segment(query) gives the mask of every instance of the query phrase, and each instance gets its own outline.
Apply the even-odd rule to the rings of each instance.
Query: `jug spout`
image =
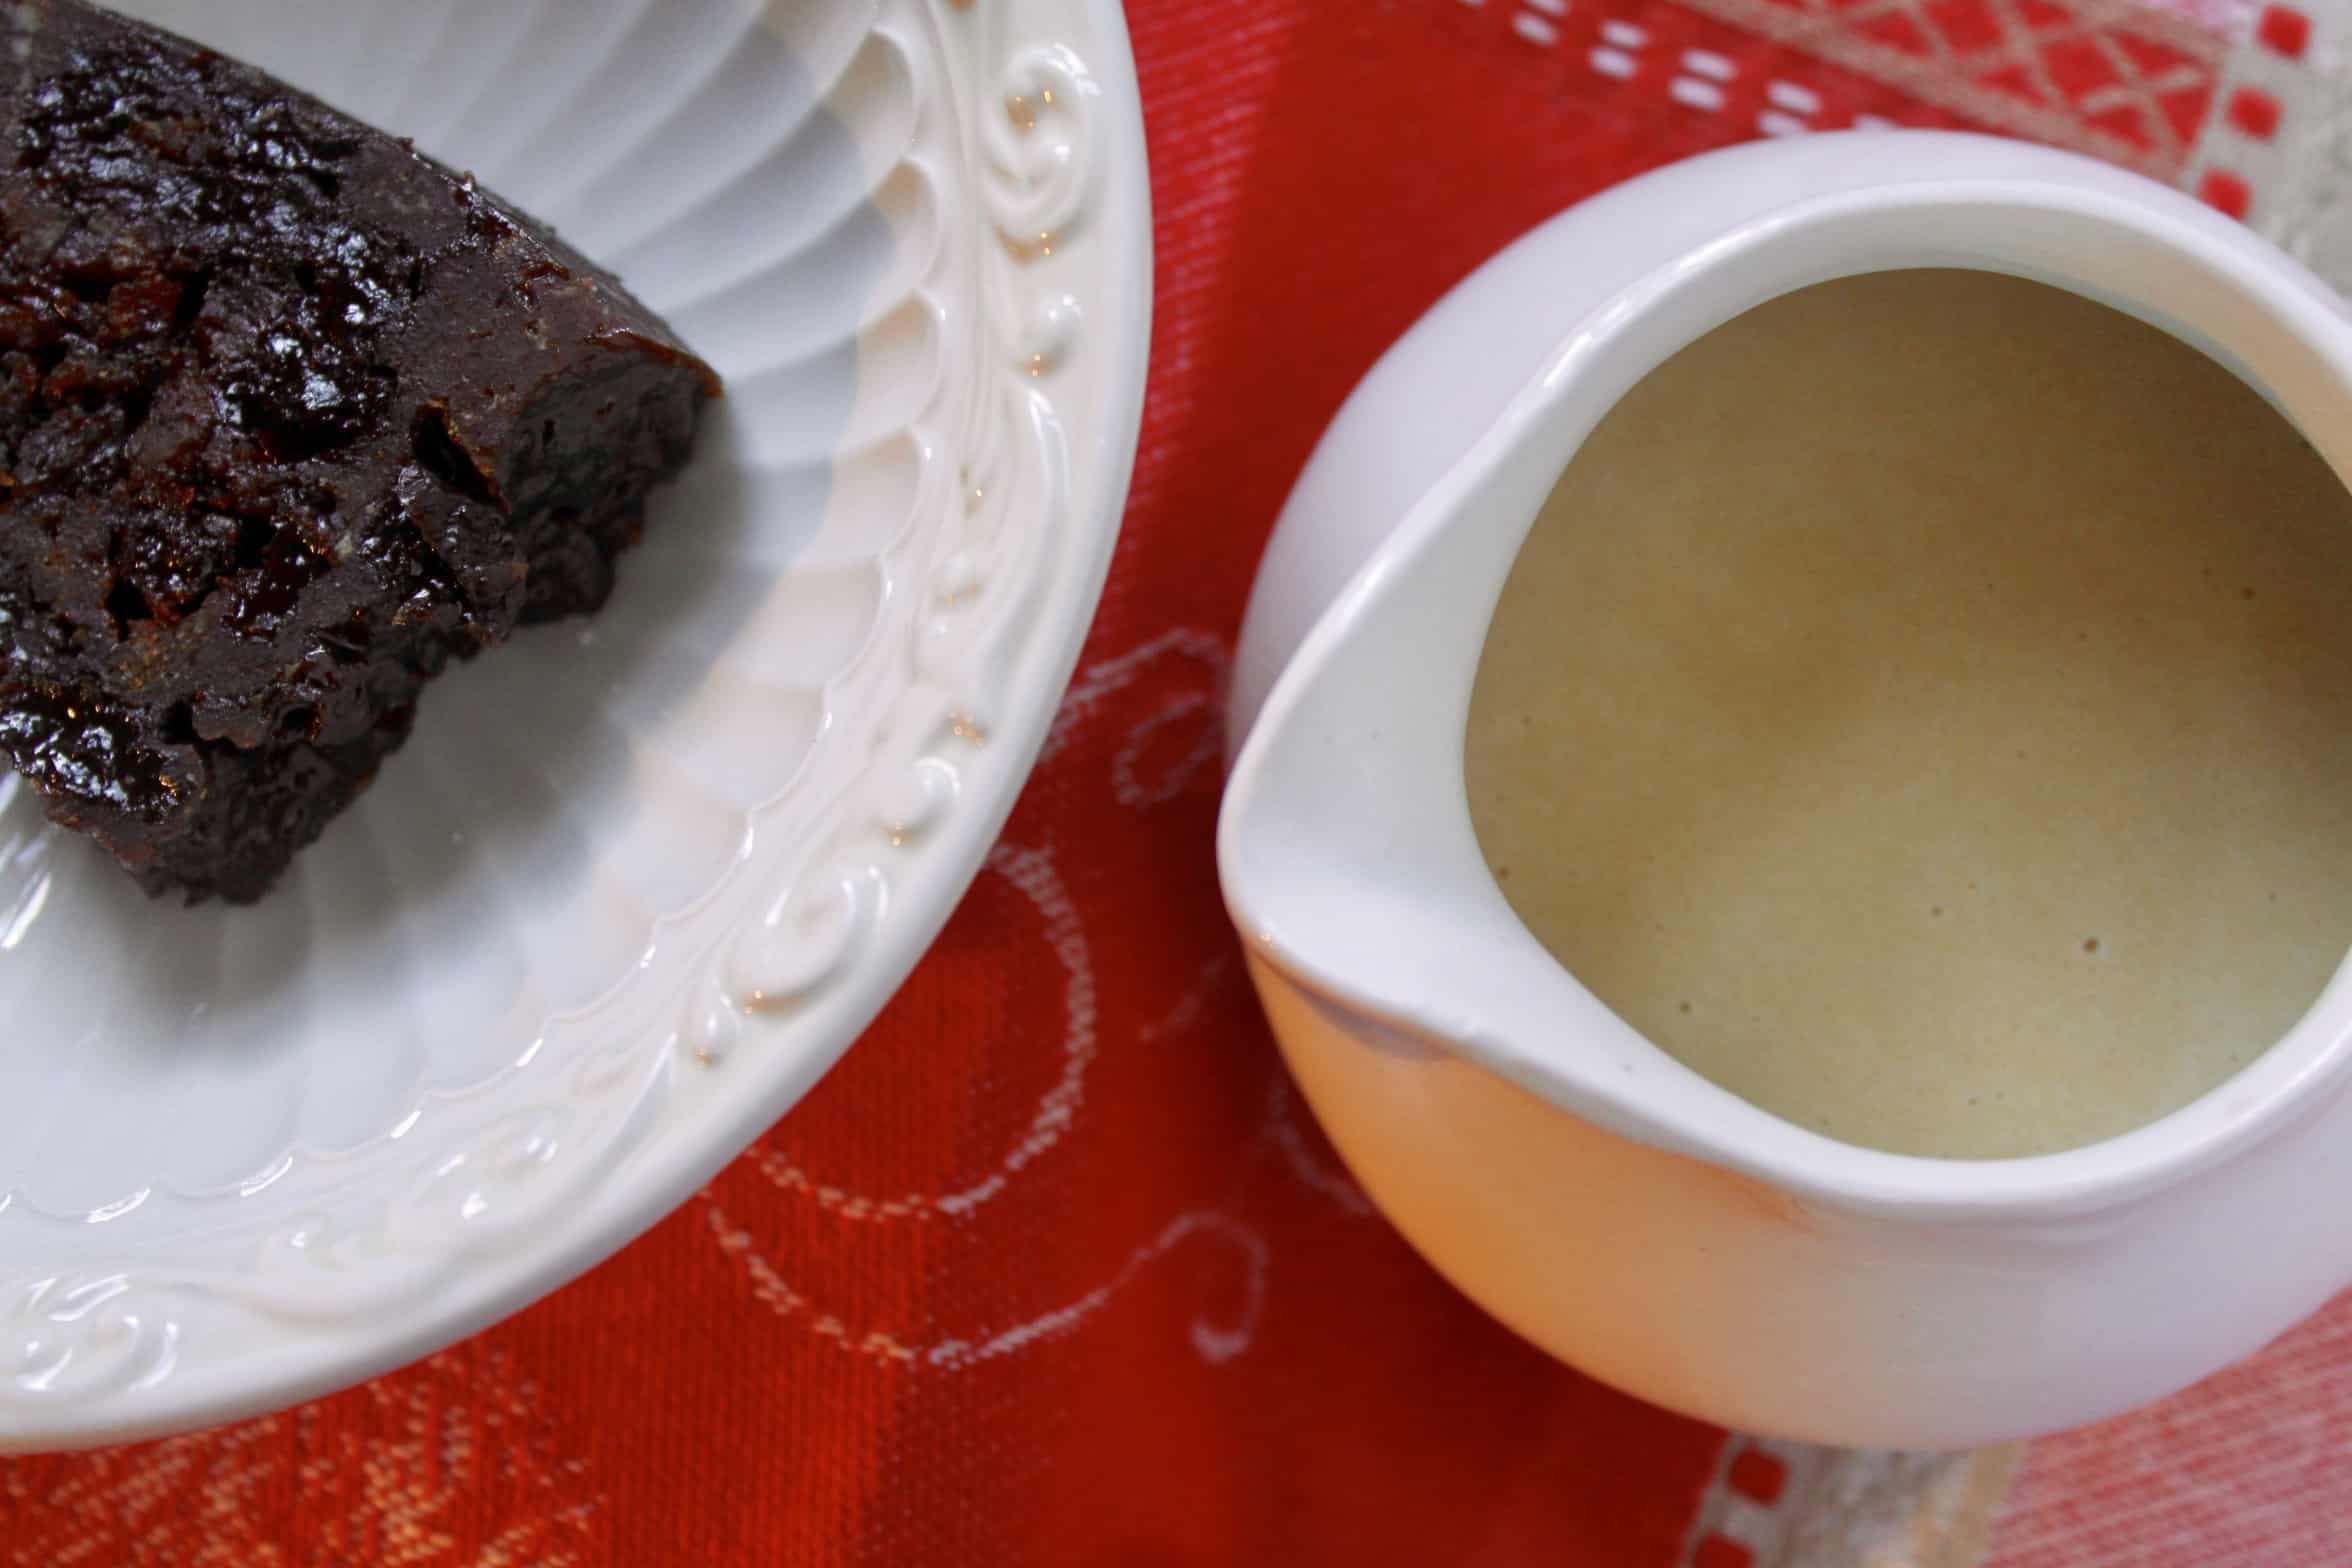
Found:
[[[1399,1054],[1461,1053],[1532,1087],[1594,1121],[1670,1147],[1690,1148],[1667,1114],[1641,1108],[1653,1077],[1689,1074],[1641,1039],[1562,969],[1516,918],[1488,870],[1471,825],[1462,783],[1461,740],[1485,627],[1519,544],[1558,470],[1543,453],[1517,453],[1422,519],[1427,547],[1386,555],[1361,575],[1303,646],[1237,761],[1219,828],[1220,870],[1230,910],[1256,961],[1282,971],[1309,1005],[1362,1041]],[[1579,1070],[1557,1075],[1541,1065],[1564,1060]]]

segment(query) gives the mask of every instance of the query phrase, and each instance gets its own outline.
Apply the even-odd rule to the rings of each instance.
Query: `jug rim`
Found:
[[[2332,437],[2302,416],[2320,392],[2352,409],[2352,327],[2321,285],[2281,252],[2177,192],[2100,167],[2097,182],[2000,175],[1904,181],[1899,174],[1796,201],[1734,224],[1709,242],[1673,255],[1603,303],[1571,331],[1477,441],[1424,493],[1313,625],[1273,685],[1231,770],[1217,840],[1228,909],[1252,955],[1318,997],[1496,1073],[1574,1116],[1844,1210],[1957,1220],[2044,1217],[2109,1208],[2171,1185],[2250,1147],[2313,1107],[2352,1070],[2352,950],[2299,1022],[2232,1077],[2169,1115],[2104,1140],[2048,1154],[1983,1160],[1904,1155],[1844,1142],[1801,1128],[1687,1070],[1619,1020],[1616,1027],[1664,1066],[1635,1086],[1566,1049],[1476,1025],[1438,998],[1379,997],[1318,961],[1252,909],[1253,873],[1240,862],[1240,838],[1289,720],[1366,616],[1477,497],[1502,464],[1552,421],[1576,418],[1572,393],[1604,366],[1618,372],[1600,413],[1678,347],[1763,300],[1815,283],[1896,266],[1944,265],[2016,273],[2115,305],[2191,343],[2279,404],[2352,489],[2352,432]],[[2155,246],[2140,259],[2184,266],[2239,331],[2213,335],[2159,309],[2120,280],[2110,286],[2078,269],[2034,265],[2012,238],[2036,220],[2078,229],[2083,238]],[[1743,266],[1770,284],[1661,350],[1625,361],[1629,329]],[[1866,259],[1902,253],[1890,237],[1928,217],[1964,219],[1983,240],[1901,262]],[[2307,389],[2286,396],[2239,348],[2267,331],[2269,361],[2299,350]],[[1841,226],[1881,238],[1839,259],[1836,241]],[[2054,171],[2084,163],[2066,154],[2047,153]]]

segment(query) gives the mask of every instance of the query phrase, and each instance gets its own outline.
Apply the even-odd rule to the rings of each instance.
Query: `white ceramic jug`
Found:
[[[2214,356],[2271,399],[2341,474],[2352,475],[2352,325],[2331,293],[2267,242],[2165,187],[2075,157],[2007,142],[1941,133],[1838,133],[1721,152],[1630,183],[1537,229],[1460,286],[1393,349],[1350,399],[1299,482],[1268,553],[1245,630],[1232,719],[1238,754],[1220,827],[1220,872],[1261,995],[1298,1082],[1372,1198],[1438,1268],[1503,1321],[1572,1364],[1656,1403],[1750,1430],[1819,1441],[1911,1447],[1971,1445],[2085,1422],[2174,1390],[2255,1349],[2352,1281],[2352,981],[2342,969],[2309,1014],[2250,1068],[2178,1113],[2110,1141],[2050,1156],[1974,1163],[1899,1156],[1838,1143],[1779,1119],[1688,1071],[1599,1004],[1521,925],[1487,872],[1466,811],[1461,748],[1476,662],[1504,580],[1537,510],[1584,436],[1626,390],[1682,345],[1774,295],[1844,275],[1911,266],[1983,267],[2069,288],[2142,317]]]

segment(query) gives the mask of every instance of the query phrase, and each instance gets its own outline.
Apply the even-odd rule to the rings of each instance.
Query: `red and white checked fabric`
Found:
[[[1253,562],[1284,494],[1330,412],[1388,342],[1483,256],[1554,210],[1644,169],[1730,141],[1878,121],[1983,127],[2068,145],[2180,182],[2352,280],[2337,11],[2230,0],[1130,0],[1152,154],[1159,265],[1153,375],[1131,509],[1104,607],[1039,774],[941,945],[845,1065],[704,1193],[594,1275],[467,1344],[356,1391],[234,1429],[104,1453],[0,1462],[0,1564],[752,1565],[1421,1563],[1666,1568],[1906,1561],[2011,1568],[2352,1562],[2352,1302],[2245,1367],[2154,1411],[2034,1447],[1994,1519],[2015,1455],[1942,1465],[1754,1444],[1635,1404],[1551,1363],[1485,1319],[1426,1269],[1372,1212],[1292,1095],[1241,976],[1213,877],[1219,697]]]

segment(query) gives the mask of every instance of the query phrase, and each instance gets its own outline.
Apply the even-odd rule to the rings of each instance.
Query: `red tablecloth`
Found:
[[[1693,1521],[1773,1503],[1778,1471],[1730,1464],[1723,1434],[1618,1397],[1528,1349],[1451,1291],[1369,1210],[1288,1086],[1241,975],[1213,878],[1220,689],[1254,559],[1286,489],[1328,414],[1388,341],[1486,253],[1563,205],[1644,168],[1744,137],[1885,120],[1986,126],[2086,147],[2263,217],[2297,102],[2269,79],[2312,46],[2310,18],[2216,3],[2156,11],[2091,0],[1138,0],[1130,8],[1153,158],[1158,309],[1150,396],[1126,534],[1077,682],[1035,782],[939,949],[838,1072],[704,1193],[590,1278],[475,1340],[359,1390],[240,1428],[112,1452],[0,1463],[0,1563],[232,1564],[1444,1563],[1733,1568],[1767,1552]],[[2191,1432],[2126,1423],[2029,1459],[2005,1553],[2021,1564],[2352,1560],[2327,1520],[2352,1514],[2352,1493],[2311,1460],[2345,1416],[2266,1438],[2245,1473],[2301,1477],[2257,1519],[2225,1502],[2164,1516],[2163,1540],[2113,1523],[2171,1484],[2183,1453],[2234,1452],[2253,1395]],[[2346,1338],[2341,1318],[2287,1354]]]

